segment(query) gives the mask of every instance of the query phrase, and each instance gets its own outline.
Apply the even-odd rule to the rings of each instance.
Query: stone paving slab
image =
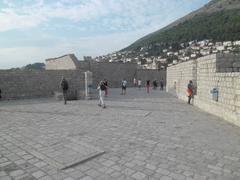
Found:
[[[240,134],[239,127],[234,126],[221,119],[199,110],[180,101],[165,92],[153,91],[148,95],[144,89],[127,89],[127,95],[122,97],[120,89],[110,89],[109,95],[106,99],[107,109],[98,108],[96,100],[86,101],[71,101],[65,107],[62,102],[51,100],[32,100],[0,102],[0,180],[46,180],[119,180],[159,180],[163,179],[182,180],[240,180]],[[84,152],[93,159],[85,157],[83,161],[78,157],[83,157]],[[67,168],[64,169],[61,161]]]

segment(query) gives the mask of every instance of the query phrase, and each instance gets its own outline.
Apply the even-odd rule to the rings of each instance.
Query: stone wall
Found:
[[[133,78],[141,78],[143,82],[148,79],[152,80],[156,79],[159,80],[163,78],[165,82],[166,73],[165,71],[149,70],[137,70],[137,64],[133,63],[114,63],[80,62],[81,67],[77,70],[47,70],[39,71],[35,70],[29,71],[25,71],[19,70],[15,71],[7,70],[0,70],[0,88],[2,89],[2,93],[3,99],[35,98],[36,97],[50,97],[54,95],[54,92],[60,91],[59,86],[62,76],[65,76],[69,82],[71,92],[72,96],[77,96],[78,98],[83,95],[85,87],[84,78],[84,73],[88,70],[93,73],[93,88],[97,88],[96,87],[100,80],[107,79],[109,83],[109,88],[117,88],[121,87],[121,82],[124,77],[128,82],[128,87],[133,87]],[[98,91],[92,91],[96,93]]]
[[[70,94],[79,96],[84,88],[84,75],[81,71],[67,70],[62,70],[36,71],[38,70],[32,71],[24,71],[20,70],[16,71],[6,70],[0,70],[0,87],[2,91],[2,95],[3,99],[16,99],[23,98],[46,97],[50,97],[54,95],[54,92],[62,91],[59,87],[62,76],[66,77],[69,83]]]
[[[183,62],[185,63],[179,63],[178,65],[174,65],[167,68],[167,83],[166,90],[170,93],[175,95],[179,98],[185,101],[187,101],[186,91],[189,80],[192,80],[195,87],[197,86],[197,66],[196,61],[192,60],[194,61]]]
[[[216,71],[217,72],[240,72],[240,55],[226,54],[217,54]],[[227,62],[226,60],[227,58]]]
[[[197,86],[198,91],[197,95],[195,99],[195,105],[213,114],[221,117],[228,121],[240,126],[240,72],[216,73],[217,68],[216,64],[218,63],[220,57],[222,62],[222,56],[216,55],[218,56],[209,56],[201,58],[197,60],[198,68],[197,74],[198,88]],[[213,88],[217,88],[219,91],[218,101],[214,101],[211,91]],[[224,61],[228,61],[227,57]]]
[[[74,54],[67,54],[69,55],[65,55],[57,58],[51,58],[46,60],[46,70],[74,70],[78,69],[79,64],[77,63],[79,63],[77,59]]]
[[[116,88],[121,87],[121,83],[123,78],[125,78],[126,79],[128,83],[128,87],[132,87],[133,85],[133,80],[135,76],[136,79],[140,79],[142,80],[142,84],[143,86],[145,81],[149,79],[150,80],[155,80],[155,79],[159,81],[163,78],[164,82],[166,82],[166,71],[150,70],[137,69],[137,64],[133,63],[106,63],[102,62],[100,63],[92,63],[90,69],[91,72],[93,72],[94,87],[97,85],[100,80],[104,79],[104,78],[108,80],[110,88],[111,87]]]
[[[225,57],[225,61],[228,62],[228,58],[233,58],[232,54],[227,56],[221,55],[210,55],[198,59],[195,61],[191,61],[182,63],[172,66],[167,69],[167,91],[171,92],[172,89],[174,89],[174,83],[176,80],[176,88],[175,92],[177,96],[184,100],[187,100],[186,92],[187,80],[192,78],[195,82],[195,86],[197,91],[193,102],[196,106],[210,113],[220,117],[230,122],[240,126],[240,72],[217,72],[219,67],[217,65],[219,61],[223,62],[223,57]],[[212,92],[213,88],[217,88],[219,92],[218,95],[218,101],[214,98]],[[221,71],[224,67],[222,63]]]
[[[106,63],[102,62],[100,63],[92,63],[90,69],[91,72],[93,72],[93,85],[95,88],[100,81],[100,80],[107,79],[109,83],[109,86],[115,88],[121,87],[121,83],[123,78],[124,78],[127,80],[128,84],[128,86],[132,86],[132,82],[134,77],[136,76],[137,64],[133,63]]]
[[[166,83],[166,71],[164,70],[159,70],[161,71],[157,70],[143,69],[138,69],[136,74],[136,78],[142,80],[142,85],[145,85],[146,81],[149,80],[152,82],[153,80],[157,80],[157,81],[159,85],[160,80],[163,80],[164,82],[164,86]]]

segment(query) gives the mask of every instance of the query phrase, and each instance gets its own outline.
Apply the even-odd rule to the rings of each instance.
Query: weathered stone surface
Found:
[[[48,179],[57,180],[70,179],[77,180],[81,179],[96,180],[126,180],[147,179],[151,180],[168,179],[176,179],[217,180],[222,179],[235,180],[240,178],[239,141],[240,137],[239,127],[231,125],[221,119],[201,111],[178,100],[173,96],[159,90],[153,91],[148,95],[144,89],[127,89],[127,95],[123,96],[120,89],[110,89],[110,93],[106,100],[107,109],[98,108],[96,100],[88,101],[73,101],[66,105],[54,100],[46,101],[30,100],[2,103],[0,107],[0,158],[4,160],[0,165],[0,179],[12,179],[14,172],[19,172],[18,180],[44,180]],[[50,160],[54,158],[56,162],[58,157],[64,149],[66,159],[73,154],[72,150],[83,151],[80,142],[104,150],[106,154],[90,159],[85,162],[64,170],[56,167]],[[66,152],[63,146],[71,146],[71,150]],[[146,117],[145,112],[150,112]],[[16,160],[17,155],[20,159]]]
[[[231,55],[211,56],[213,55],[200,58],[196,61],[190,61],[172,66],[167,69],[167,90],[172,93],[173,93],[179,98],[185,101],[187,100],[187,96],[186,92],[187,86],[189,80],[193,80],[196,94],[193,100],[193,104],[208,112],[221,117],[230,122],[236,125],[240,126],[239,110],[240,104],[240,99],[238,98],[238,94],[240,82],[240,72],[233,72],[233,69],[228,67],[230,59],[234,63],[237,59],[231,59],[233,57]],[[218,91],[218,98],[215,98],[211,92],[215,87]],[[220,71],[221,68],[223,68],[221,72]]]

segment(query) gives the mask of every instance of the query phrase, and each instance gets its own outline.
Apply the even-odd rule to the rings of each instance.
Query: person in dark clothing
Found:
[[[0,101],[2,98],[2,94],[1,96],[2,92],[0,88]]]
[[[153,89],[156,90],[157,88],[157,81],[155,79],[153,82]]]
[[[103,83],[104,81],[105,91],[105,97],[109,96],[108,95],[108,82],[105,78],[104,80]]]
[[[192,103],[191,102],[192,97],[193,99],[193,89],[194,89],[192,80],[190,80],[188,84],[187,90],[188,98],[188,104]]]
[[[146,83],[147,93],[151,92],[150,91],[150,80],[147,80]]]
[[[67,80],[63,77],[61,83],[61,87],[63,92],[64,104],[67,104],[67,93],[69,88]]]
[[[127,83],[127,82],[124,78],[122,81],[122,86],[121,84],[122,88],[122,95],[126,95]]]
[[[160,80],[160,90],[163,90],[164,88],[164,84],[163,80]]]

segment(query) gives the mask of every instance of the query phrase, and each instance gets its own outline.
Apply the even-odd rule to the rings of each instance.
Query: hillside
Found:
[[[165,27],[138,40],[134,43],[128,47],[122,50],[138,50],[142,47],[154,46],[154,44],[160,44],[162,49],[171,45],[173,48],[178,49],[180,43],[188,42],[194,40],[212,39],[213,41],[240,40],[240,0],[213,0],[207,4],[203,7],[198,10],[193,12],[182,18]]]
[[[27,70],[44,70],[45,68],[45,64],[43,63],[35,63],[33,64],[29,64],[23,67],[22,69]]]

